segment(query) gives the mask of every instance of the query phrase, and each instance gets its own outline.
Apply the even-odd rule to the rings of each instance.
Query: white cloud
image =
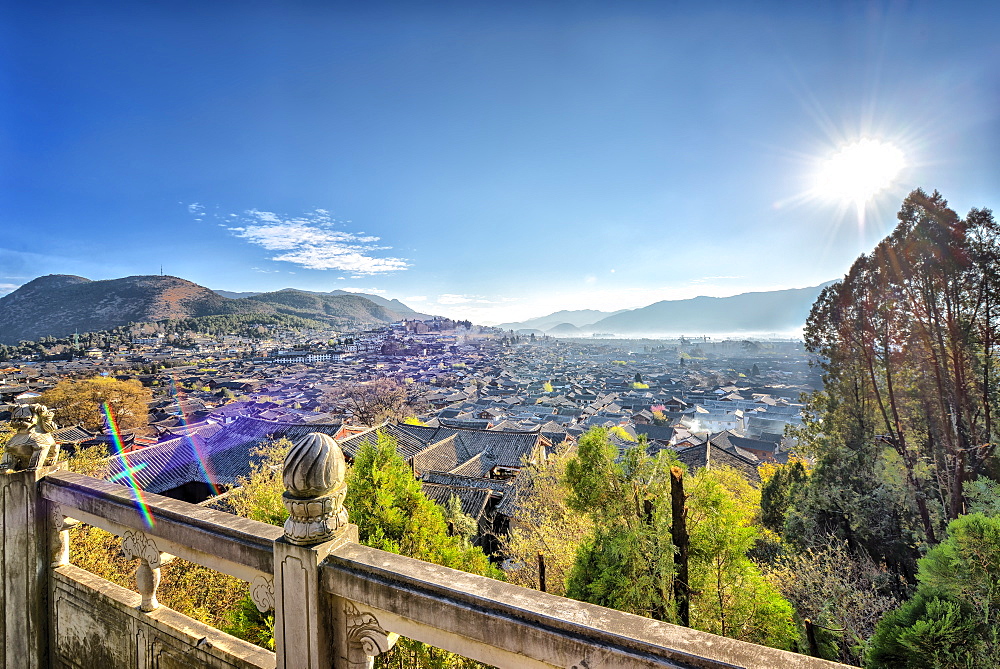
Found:
[[[351,232],[334,227],[344,222],[333,220],[327,210],[319,209],[300,217],[284,218],[272,212],[253,210],[246,211],[240,220],[241,226],[227,226],[234,235],[267,250],[281,252],[269,258],[275,261],[288,262],[309,269],[324,270],[333,269],[356,273],[353,278],[380,273],[405,270],[409,265],[406,259],[391,257],[376,257],[373,252],[388,250],[392,247],[375,244],[381,238],[361,232]]]
[[[202,213],[204,210],[204,206],[199,203],[195,202],[187,205],[187,210],[188,208],[189,213],[197,215]]]
[[[427,296],[421,296],[413,296],[402,298],[406,302],[423,302],[428,300]]]
[[[20,287],[19,284],[0,283],[0,295],[5,295],[10,293]]]

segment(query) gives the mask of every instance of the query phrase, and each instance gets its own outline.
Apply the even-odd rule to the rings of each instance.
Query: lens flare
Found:
[[[846,145],[822,163],[816,178],[815,192],[821,196],[845,202],[863,204],[891,185],[907,163],[903,152],[894,145],[878,140],[866,138],[850,144]]]
[[[111,482],[118,482],[124,479],[126,484],[134,491],[136,505],[147,528],[152,529],[155,525],[155,520],[148,505],[145,500],[144,492],[138,484],[134,475],[146,467],[146,463],[141,463],[133,468],[128,461],[128,456],[123,447],[120,432],[110,406],[107,402],[102,402],[101,408],[107,429],[112,439],[115,451],[114,455],[120,456],[123,463],[123,471],[110,478]]]

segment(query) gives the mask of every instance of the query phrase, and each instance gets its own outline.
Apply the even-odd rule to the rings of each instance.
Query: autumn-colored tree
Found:
[[[124,430],[146,427],[148,423],[148,406],[153,394],[137,380],[122,381],[109,377],[95,377],[87,380],[64,380],[42,394],[39,402],[54,410],[56,422],[62,426],[80,425],[90,431],[97,432],[106,426],[101,406],[107,403],[119,428]]]
[[[391,378],[381,378],[368,382],[354,382],[342,384],[323,397],[326,408],[348,410],[356,422],[368,426],[380,425],[387,420],[399,420],[419,414],[424,409],[419,399],[420,386],[413,384],[402,384]]]
[[[8,439],[15,434],[15,431],[8,423],[0,424],[0,455],[1,455]]]

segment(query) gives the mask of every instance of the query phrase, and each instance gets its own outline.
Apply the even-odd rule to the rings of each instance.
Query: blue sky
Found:
[[[256,291],[285,288],[377,292],[422,310],[494,322],[538,316],[561,308],[627,309],[666,299],[815,285],[843,274],[853,259],[891,230],[900,200],[911,188],[939,189],[958,211],[1000,205],[1000,7],[992,2],[677,3],[613,2],[338,3],[334,2],[6,3],[0,18],[0,217],[0,294],[44,273],[69,273],[97,279],[164,272],[221,290]],[[863,137],[891,143],[905,154],[905,168],[863,210],[812,192],[818,165],[841,147]]]

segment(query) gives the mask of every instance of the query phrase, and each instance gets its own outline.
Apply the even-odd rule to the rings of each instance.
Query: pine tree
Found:
[[[1000,519],[977,513],[959,517],[948,525],[948,538],[932,549],[919,562],[918,580],[920,584],[912,598],[880,621],[871,640],[865,666],[872,669],[938,667],[945,669],[976,668],[990,669],[1000,666]]]

